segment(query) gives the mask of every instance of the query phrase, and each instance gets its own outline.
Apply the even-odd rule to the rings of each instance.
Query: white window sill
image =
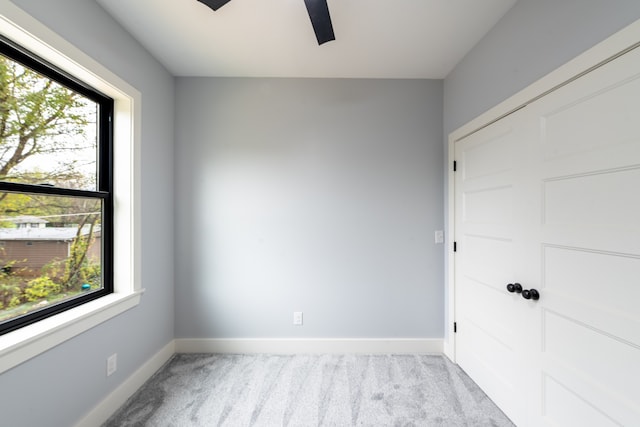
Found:
[[[66,341],[89,329],[94,327],[138,305],[142,294],[144,290],[128,293],[114,293],[90,302],[9,333],[0,336],[0,374]]]

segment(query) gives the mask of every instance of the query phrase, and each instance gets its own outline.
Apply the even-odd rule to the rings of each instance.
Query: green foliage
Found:
[[[19,305],[22,301],[22,279],[17,275],[14,269],[16,261],[10,261],[4,263],[3,267],[0,271],[0,309],[11,308]],[[2,255],[4,251],[0,250],[0,255]]]
[[[61,292],[80,291],[83,284],[90,284],[92,288],[97,288],[101,286],[101,263],[89,257],[90,248],[95,242],[95,230],[97,217],[85,216],[84,220],[78,226],[78,231],[75,239],[71,244],[68,258],[61,260],[53,260],[42,269],[41,275],[55,278],[61,287]]]
[[[96,268],[87,255],[90,247],[94,240],[94,230],[96,221],[96,217],[90,218],[88,215],[79,226],[77,235],[71,246],[69,256],[66,261],[64,273],[61,282],[65,290],[80,290],[83,284],[96,279],[95,275],[98,274],[97,280],[99,280],[99,266]],[[85,228],[86,225],[90,231],[85,235],[81,235],[81,231]]]
[[[83,279],[83,284],[85,283],[91,285],[91,289],[100,288],[102,283],[101,278],[101,264],[97,262],[87,262],[82,268],[81,272]]]
[[[27,301],[34,302],[59,294],[61,290],[61,286],[45,275],[29,281],[24,291],[25,298]]]
[[[95,182],[95,176],[86,176],[79,172],[76,156],[67,154],[90,147],[95,147],[95,142],[84,138],[91,113],[91,101],[79,94],[33,71],[10,59],[0,55],[0,180],[36,184],[44,183],[71,188],[86,188],[88,182]],[[0,217],[6,225],[6,216],[25,215],[43,216],[69,213],[71,199],[64,200],[61,206],[54,206],[50,198],[11,193],[0,193]],[[46,165],[46,170],[40,170],[36,164]]]
[[[20,280],[16,277],[4,272],[0,272],[0,309],[9,308],[16,306],[20,303],[20,297],[21,293]]]
[[[33,71],[3,56],[0,56],[0,179],[16,178],[25,183],[25,177],[15,168],[29,158],[36,155],[59,152],[60,148],[73,149],[70,137],[74,135],[81,135],[87,122],[83,109],[86,104],[84,97]],[[56,178],[70,169],[66,167],[54,167],[46,173]],[[35,176],[34,179],[42,179],[42,176]]]
[[[21,299],[16,295],[14,295],[9,302],[8,308],[13,308],[19,306],[21,303]]]

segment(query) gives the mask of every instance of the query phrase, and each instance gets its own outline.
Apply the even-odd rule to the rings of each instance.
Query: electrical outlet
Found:
[[[110,376],[117,371],[117,353],[114,353],[114,354],[108,357],[107,360],[107,376]]]
[[[294,312],[293,315],[293,325],[298,326],[304,325],[303,324],[303,312]]]
[[[442,230],[439,230],[435,231],[435,242],[436,244],[440,244],[444,243],[444,231]]]

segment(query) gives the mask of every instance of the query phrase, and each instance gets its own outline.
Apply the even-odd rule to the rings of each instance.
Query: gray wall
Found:
[[[497,24],[465,57],[445,79],[444,88],[444,125],[445,137],[454,130],[557,68],[640,17],[640,0],[519,0]]]
[[[173,339],[174,331],[173,278],[173,117],[173,78],[133,39],[92,0],[16,0],[18,5],[141,91],[143,99],[142,114],[142,280],[146,291],[139,306],[5,373],[0,375],[0,424],[8,426],[71,426],[103,399],[152,356]],[[114,352],[118,352],[118,370],[112,377],[106,378],[106,358]]]
[[[176,338],[367,337],[443,337],[443,270],[442,247],[434,244],[433,230],[442,229],[442,82],[426,80],[346,80],[178,78],[176,88],[176,237],[177,243]],[[304,327],[292,327],[292,311],[304,311]]]

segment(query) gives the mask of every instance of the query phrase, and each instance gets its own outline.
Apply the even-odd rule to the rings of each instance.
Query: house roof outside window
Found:
[[[6,218],[4,220],[15,223],[19,227],[23,225],[33,228],[44,228],[49,221],[42,218],[35,216],[27,215],[18,216],[14,217]]]
[[[77,227],[49,227],[45,228],[0,228],[0,241],[17,240],[23,240],[27,241],[38,240],[61,241],[71,241],[75,239],[77,234]],[[90,230],[90,225],[85,225],[81,231],[81,235],[87,235]],[[94,227],[94,235],[99,235],[100,231],[100,227]]]

